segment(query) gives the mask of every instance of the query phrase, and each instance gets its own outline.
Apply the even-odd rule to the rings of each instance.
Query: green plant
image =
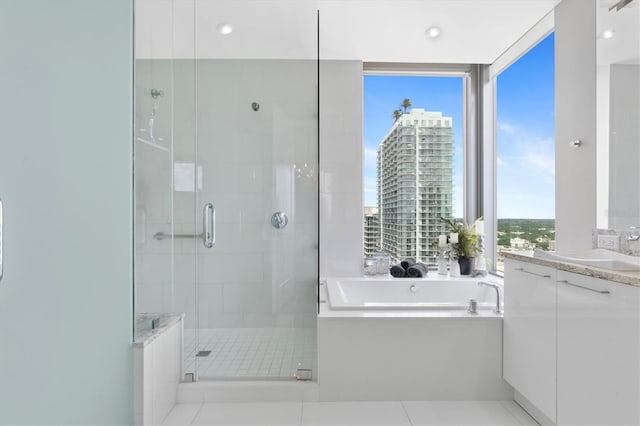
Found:
[[[475,232],[475,222],[472,224],[466,224],[463,222],[454,222],[453,220],[442,217],[440,218],[447,226],[449,233],[458,233],[458,243],[451,243],[451,250],[458,258],[463,257],[472,258],[476,256],[479,250],[478,243],[478,236]],[[479,218],[475,221],[482,220],[482,218]]]

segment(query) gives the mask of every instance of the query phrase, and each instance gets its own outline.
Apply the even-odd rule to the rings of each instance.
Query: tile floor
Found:
[[[537,426],[536,422],[513,401],[404,401],[402,402],[287,402],[178,404],[165,419],[163,425],[198,425],[235,426],[244,425],[265,426],[269,425],[286,426],[290,425],[305,426],[354,426],[358,425],[367,426],[383,425],[388,426],[413,425],[446,426],[514,426],[518,425]]]
[[[195,372],[195,356],[197,351],[208,350],[212,353],[205,357],[198,357],[200,378],[291,378],[298,368],[312,368],[315,378],[316,366],[316,328],[209,328],[200,330],[200,345],[196,349],[194,329],[185,329],[185,372]]]

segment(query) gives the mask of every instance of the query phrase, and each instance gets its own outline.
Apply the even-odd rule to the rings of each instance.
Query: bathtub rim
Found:
[[[420,279],[409,279],[380,276],[323,277],[319,280],[318,319],[327,318],[419,318],[462,319],[501,319],[505,317],[503,313],[497,314],[491,309],[480,309],[477,314],[470,314],[464,309],[451,310],[437,309],[428,310],[410,309],[399,310],[378,308],[374,309],[332,309],[329,302],[327,279],[346,280],[379,281],[395,282],[404,280],[408,282],[414,280],[421,282],[436,281],[472,281],[489,280],[500,285],[502,295],[504,295],[504,282],[503,277],[492,275],[485,277],[466,277],[430,276]]]

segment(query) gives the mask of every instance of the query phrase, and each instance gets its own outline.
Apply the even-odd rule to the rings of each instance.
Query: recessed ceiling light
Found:
[[[615,33],[615,31],[611,29],[605,29],[601,34],[602,38],[606,39],[610,39],[614,37]]]
[[[232,33],[233,29],[232,25],[228,23],[219,23],[216,28],[219,34],[223,35],[227,35]]]
[[[426,30],[426,33],[430,38],[435,39],[439,37],[440,37],[441,33],[442,32],[440,28],[436,26],[432,26]]]

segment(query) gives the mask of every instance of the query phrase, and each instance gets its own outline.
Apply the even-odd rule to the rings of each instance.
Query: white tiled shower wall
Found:
[[[165,95],[157,100],[155,133],[174,149],[168,153],[143,144],[136,144],[137,213],[137,311],[186,312],[185,327],[194,327],[195,280],[198,273],[201,327],[314,326],[316,314],[317,228],[317,78],[315,61],[253,60],[198,60],[197,65],[197,101],[194,95],[194,61],[142,60],[137,63],[137,79],[148,83],[138,85],[138,128],[145,124],[153,103],[148,93],[151,88],[163,89]],[[336,275],[359,274],[362,232],[362,201],[361,64],[357,62],[323,63],[321,77],[333,75],[322,89],[321,134],[321,240],[324,245],[322,273]],[[193,129],[197,104],[198,162],[203,171],[203,186],[196,203],[193,192],[176,192],[171,189],[171,162],[193,162],[195,149]],[[205,250],[199,240],[155,240],[152,235],[159,231],[181,233],[201,230],[201,209],[207,201],[217,206],[217,242],[213,249]],[[284,211],[289,217],[289,224],[281,231],[270,225],[270,215],[276,211]],[[261,105],[257,112],[251,108],[252,101]],[[171,255],[172,243],[176,249],[173,263]]]

